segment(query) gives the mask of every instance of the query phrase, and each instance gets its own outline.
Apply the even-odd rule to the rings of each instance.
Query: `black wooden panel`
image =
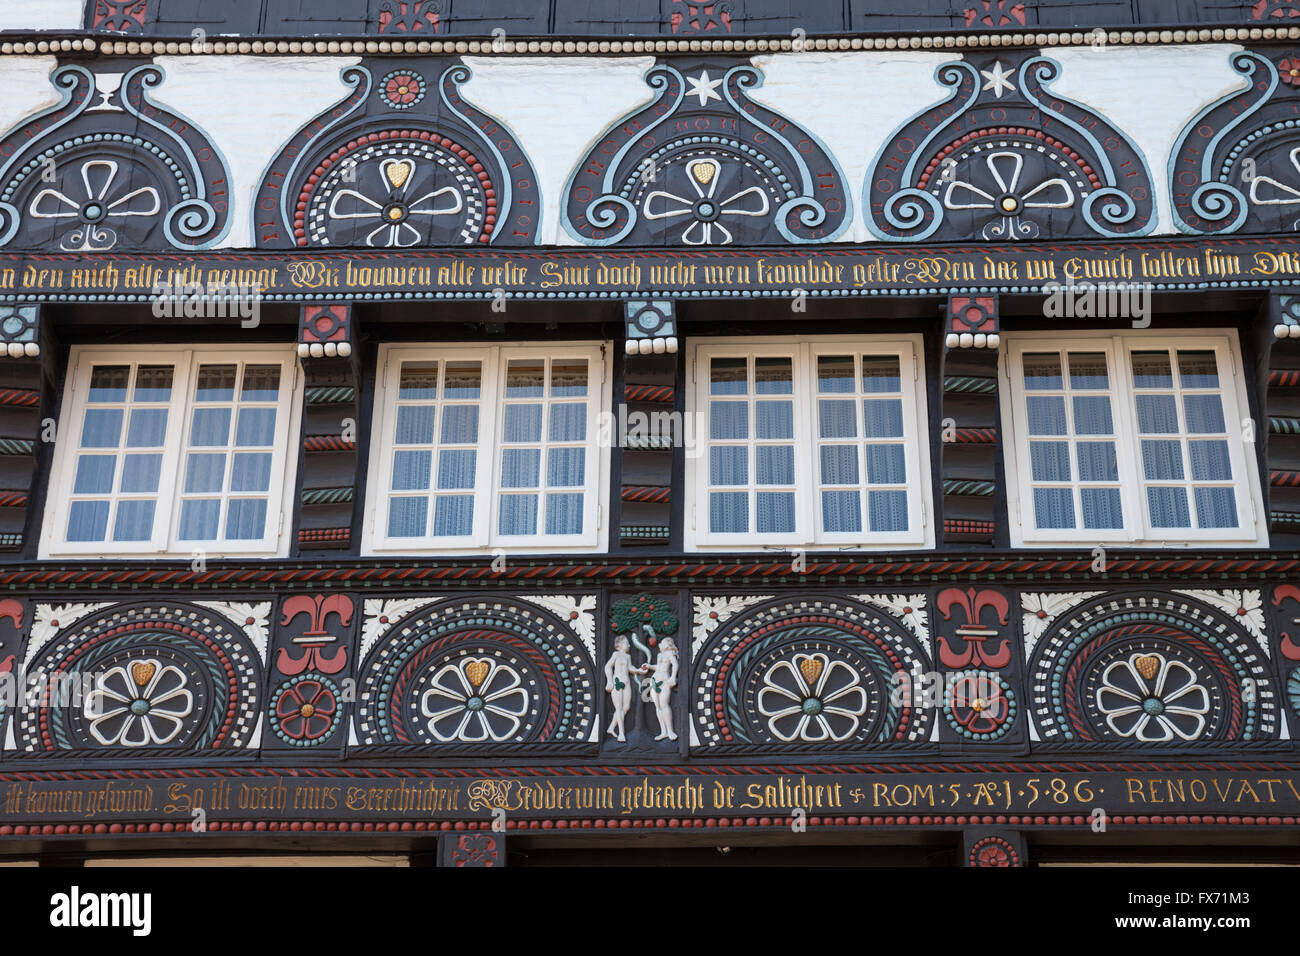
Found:
[[[996,480],[999,476],[995,475],[992,467],[994,448],[992,444],[985,445],[957,442],[944,443],[943,452],[944,478],[958,480]],[[945,404],[945,412],[949,411]]]
[[[0,490],[26,491],[31,483],[32,473],[32,459],[30,455],[12,456],[0,456]]]
[[[671,483],[672,455],[654,451],[624,451],[622,479],[625,485],[647,485],[666,486]]]
[[[849,0],[850,19],[848,30],[853,31],[884,32],[894,30],[941,30],[965,25],[961,8],[978,6],[975,2],[950,3],[937,3],[930,0],[918,3],[913,0]]]
[[[997,493],[1003,481],[997,458],[996,435],[999,423],[996,392],[945,391],[941,394],[942,419],[937,444],[944,487],[938,489],[942,519],[940,540],[950,542],[989,541],[993,536],[992,529],[999,516]],[[996,380],[999,351],[987,349],[956,348],[945,351],[942,376],[958,380],[976,378]],[[993,485],[995,494],[975,494],[971,483]],[[992,441],[979,439],[991,432]],[[950,486],[958,493],[945,493]]]
[[[493,28],[503,28],[508,35],[546,35],[549,31],[549,4],[541,3],[524,4],[504,2],[500,0],[444,0],[444,6],[450,8],[446,29],[439,31],[454,35],[467,35],[478,36],[491,35]]]
[[[600,0],[554,0],[554,18],[553,31],[555,35],[598,35],[603,36],[652,35],[660,31],[661,25],[667,22],[667,17],[660,14],[661,0],[622,0],[616,5]]]
[[[731,0],[729,14],[731,33],[753,35],[773,35],[788,36],[800,28],[808,35],[841,32],[845,29],[842,6],[839,2],[802,3],[797,0]],[[711,29],[691,31],[688,35],[706,37],[725,36],[725,28],[721,26]],[[687,6],[682,2],[675,2],[670,7]],[[714,4],[716,17],[719,13],[717,8],[726,4]],[[680,28],[677,35],[683,35],[688,32]]]
[[[1041,0],[1033,5],[1026,4],[1026,25],[1056,28],[1088,29],[1100,24],[1111,26],[1127,25],[1133,23],[1133,10],[1130,0],[1097,0],[1087,3],[1078,3],[1071,0]]]
[[[263,0],[177,0],[158,0],[156,20],[146,25],[146,32],[167,35],[189,35],[194,27],[201,27],[210,33],[233,34],[256,34],[262,31]]]
[[[897,33],[915,31],[1121,28],[1132,25],[1171,27],[1218,23],[1288,23],[1295,8],[1277,0],[1260,4],[1242,0],[1046,0],[711,0],[551,0],[522,3],[515,0],[150,0],[144,24],[129,22],[114,29],[103,26],[110,11],[124,7],[122,0],[86,0],[86,26],[99,31],[187,36],[196,26],[214,34],[267,35],[432,35],[489,36],[495,27],[517,36],[568,36],[722,38],[733,36],[789,36],[801,29],[807,37],[852,32]],[[384,30],[395,16],[409,23]]]
[[[1252,10],[1256,3],[1230,0],[1134,0],[1135,21],[1144,24],[1181,26],[1217,22],[1244,23],[1253,21]],[[1265,16],[1265,23],[1271,19]]]
[[[350,0],[266,0],[263,32],[270,34],[364,34],[367,28],[367,10],[365,4]]]

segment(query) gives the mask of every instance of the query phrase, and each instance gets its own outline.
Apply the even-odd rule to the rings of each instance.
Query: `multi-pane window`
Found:
[[[287,349],[221,351],[73,350],[69,385],[44,530],[44,554],[190,553],[196,549],[215,554],[264,553],[282,550],[282,508],[289,463],[297,458],[288,454],[296,364]]]
[[[858,546],[925,543],[928,538],[925,503],[930,475],[924,453],[925,411],[917,373],[917,349],[913,341],[827,338],[811,340],[702,342],[694,351],[695,410],[701,415],[701,453],[690,456],[694,497],[689,520],[696,544],[745,546],[815,544]]]
[[[1059,350],[1023,354],[1024,407],[1027,424],[1030,480],[1033,512],[1038,529],[1123,529],[1123,517],[1115,419],[1107,357],[1105,352]]]
[[[858,352],[847,354],[820,354],[816,356],[817,401],[816,416],[818,487],[822,531],[828,534],[897,533],[908,531],[907,454],[901,360],[900,355]]]
[[[1146,503],[1152,529],[1237,529],[1239,525],[1236,488],[1230,450],[1232,441],[1242,442],[1240,421],[1232,421],[1232,435],[1224,411],[1224,399],[1215,351],[1200,349],[1163,349],[1130,353]]]
[[[73,483],[67,509],[65,538],[68,543],[152,541],[174,385],[175,369],[172,365],[124,365],[95,365],[91,371],[85,407],[81,415]]]
[[[1060,341],[1036,336],[1008,337],[1007,369],[1011,391],[1003,416],[1016,440],[1008,456],[1014,530],[1020,542],[1092,541],[1169,542],[1200,540],[1255,542],[1263,536],[1250,422],[1243,425],[1245,398],[1237,378],[1238,361],[1228,336],[1190,334],[1171,340],[1138,335]]]
[[[796,530],[793,358],[786,356],[714,356],[708,364],[708,529],[711,534],[758,534],[789,535]]]
[[[185,542],[260,540],[265,535],[271,486],[282,369],[279,364],[221,362],[199,364],[188,425],[178,537]]]
[[[499,536],[578,535],[582,533],[587,464],[587,439],[589,426],[590,370],[587,360],[540,358],[507,359],[502,407],[503,416],[499,468],[501,487],[496,531]]]
[[[597,543],[606,464],[596,445],[603,396],[604,360],[599,346],[557,344],[542,348],[392,347],[381,358],[381,400],[376,405],[376,425],[383,440],[376,443],[368,513],[371,545],[375,551],[440,551],[487,546],[535,548],[593,548]]]
[[[423,538],[430,535],[445,539],[468,539],[473,531],[475,489],[479,460],[480,408],[482,396],[483,360],[479,357],[456,361],[420,360],[402,363],[397,373],[397,392],[387,518],[387,536],[394,538]]]

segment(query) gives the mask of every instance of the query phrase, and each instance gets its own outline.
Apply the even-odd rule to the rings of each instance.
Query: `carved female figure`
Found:
[[[679,666],[679,657],[675,642],[672,638],[664,638],[660,644],[658,657],[654,665],[646,664],[641,671],[649,676],[644,687],[647,700],[651,700],[654,704],[661,731],[654,739],[659,740],[666,739],[677,740],[677,735],[673,728],[671,701],[672,690],[676,685]]]

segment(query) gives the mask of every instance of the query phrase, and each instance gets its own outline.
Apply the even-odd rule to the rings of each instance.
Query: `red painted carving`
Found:
[[[1283,601],[1289,599],[1300,603],[1300,588],[1292,585],[1282,585],[1274,588],[1273,605],[1278,608]],[[1289,634],[1285,631],[1281,632],[1280,650],[1283,656],[1290,660],[1300,661],[1300,646],[1293,642]],[[1300,618],[1295,618],[1292,623],[1300,623]]]
[[[674,0],[676,7],[670,15],[670,25],[672,33],[703,33],[719,29],[732,32],[729,4],[716,1],[712,3],[693,3],[688,0]]]
[[[13,599],[4,599],[0,601],[0,619],[9,618],[13,623],[16,628],[21,629],[24,613],[23,606],[20,601]]]
[[[1295,0],[1260,0],[1252,8],[1252,19],[1257,20],[1292,18],[1300,17],[1300,4]]]
[[[951,296],[949,300],[949,332],[960,334],[965,333],[998,333],[997,305],[996,300],[993,296]]]
[[[952,620],[954,607],[962,609],[966,622],[956,628],[955,636],[965,640],[965,649],[959,653],[951,649],[943,636],[937,636],[940,661],[949,668],[976,666],[1004,668],[1011,660],[1010,641],[1003,639],[997,651],[991,654],[984,647],[985,641],[998,636],[998,629],[981,624],[981,614],[986,607],[994,608],[997,624],[1005,626],[1009,621],[1009,602],[1005,595],[993,589],[982,590],[951,588],[939,593],[936,603],[945,620]]]
[[[93,28],[111,31],[139,31],[145,23],[147,8],[147,0],[96,0],[92,24]]]
[[[500,863],[500,845],[494,836],[486,834],[459,835],[452,850],[451,861],[455,867],[494,867]]]
[[[338,707],[336,696],[321,679],[305,679],[286,688],[276,700],[275,707],[280,732],[293,740],[316,740],[326,736],[335,726],[334,718]]]
[[[428,0],[385,0],[380,9],[378,16],[378,32],[411,33],[422,32],[437,33],[439,29],[439,15],[436,5]]]
[[[1013,3],[1009,0],[979,0],[976,6],[964,9],[965,26],[969,27],[977,25],[992,27],[1000,27],[1017,25],[1026,26],[1025,8],[1023,3]]]
[[[24,613],[23,605],[20,601],[13,599],[2,599],[0,603],[0,619],[8,618],[12,621],[16,630],[21,630]],[[0,673],[10,673],[17,655],[12,653],[0,660]]]
[[[350,625],[354,611],[353,600],[345,595],[298,595],[286,599],[282,606],[282,627],[286,626],[300,614],[309,614],[311,621],[309,629],[293,641],[302,646],[305,653],[297,658],[286,648],[281,648],[277,657],[276,666],[284,675],[295,676],[311,667],[325,674],[338,674],[346,665],[347,645],[339,645],[332,655],[323,654],[323,648],[340,640],[327,629],[326,620],[331,613],[339,617],[339,626],[345,628]]]
[[[975,843],[970,852],[968,865],[974,867],[1017,867],[1022,865],[1019,853],[1009,841],[1001,837],[988,836]]]
[[[344,305],[307,305],[303,307],[300,325],[300,343],[305,344],[346,341],[348,334],[349,308]]]

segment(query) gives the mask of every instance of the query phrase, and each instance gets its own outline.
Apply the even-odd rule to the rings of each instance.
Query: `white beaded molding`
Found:
[[[1208,42],[1300,39],[1300,27],[1241,27],[1208,29],[1092,31],[885,37],[802,37],[751,39],[631,40],[515,39],[450,40],[296,39],[179,41],[175,40],[97,40],[91,37],[28,39],[0,42],[0,55],[29,55],[81,51],[118,55],[217,55],[284,54],[288,55],[454,53],[522,55],[549,54],[581,54],[750,53],[928,49],[950,50],[977,47],[1056,47],[1110,45],[1118,46]]]
[[[628,355],[643,354],[676,354],[678,350],[678,339],[674,336],[664,337],[629,339],[625,341],[625,350]]]
[[[297,348],[299,358],[348,357],[352,354],[352,345],[347,342],[328,342],[324,343],[300,343]]]
[[[1280,324],[1274,326],[1274,336],[1279,339],[1290,338],[1300,338],[1300,325]]]
[[[946,347],[950,349],[959,348],[985,348],[997,350],[1000,343],[1000,336],[996,333],[948,333],[945,340]]]
[[[25,343],[18,343],[9,343],[4,347],[7,354],[11,358],[34,357],[39,356],[40,352],[40,348],[39,344],[31,342]]]

